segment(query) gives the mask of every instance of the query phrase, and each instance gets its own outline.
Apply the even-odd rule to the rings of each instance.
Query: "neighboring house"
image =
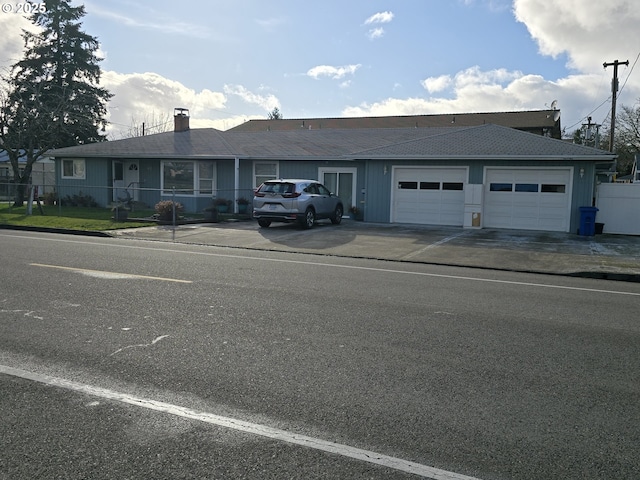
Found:
[[[31,180],[32,185],[37,186],[40,196],[44,193],[54,191],[55,175],[54,162],[48,158],[42,158],[36,161],[32,167]],[[14,173],[7,152],[0,150],[0,198],[9,198],[13,196]],[[26,158],[20,158],[19,162],[21,175],[26,164]]]
[[[369,117],[312,118],[300,119],[260,119],[250,120],[229,130],[235,132],[252,132],[309,129],[386,128],[416,128],[457,126],[462,127],[489,124],[504,126],[531,133],[561,139],[560,110],[544,110],[508,112],[471,113],[429,115],[420,115]]]
[[[175,198],[190,212],[202,211],[215,196],[232,199],[251,196],[253,188],[272,178],[317,178],[343,198],[346,207],[356,206],[364,212],[364,221],[494,228],[509,228],[575,232],[580,222],[579,207],[593,205],[596,168],[613,164],[616,156],[604,151],[497,125],[396,128],[331,128],[249,131],[205,129],[188,129],[189,117],[181,110],[176,116],[174,132],[60,149],[48,153],[55,158],[57,182],[61,194],[92,191],[99,204],[107,205],[121,197],[125,188],[137,200],[152,207],[158,200]]]

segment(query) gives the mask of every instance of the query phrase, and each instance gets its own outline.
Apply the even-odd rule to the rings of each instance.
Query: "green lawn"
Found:
[[[35,204],[32,208],[32,215],[27,215],[27,207],[12,207],[11,202],[3,202],[0,206],[0,225],[7,225],[41,227],[81,230],[98,231],[137,227],[153,225],[153,223],[136,221],[116,222],[112,220],[113,215],[110,209],[106,208],[74,207],[42,206],[43,215]],[[130,217],[144,218],[153,215],[153,210],[130,212]]]

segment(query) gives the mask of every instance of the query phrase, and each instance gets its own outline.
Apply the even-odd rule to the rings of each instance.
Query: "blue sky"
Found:
[[[173,107],[190,108],[191,126],[226,129],[253,118],[264,118],[276,106],[286,118],[427,114],[545,109],[556,99],[562,114],[562,125],[573,132],[590,114],[597,123],[609,122],[611,68],[604,70],[603,62],[630,60],[629,67],[619,67],[622,90],[618,104],[634,106],[640,96],[640,76],[634,66],[640,52],[640,11],[633,0],[427,0],[328,0],[317,2],[247,0],[178,2],[165,0],[85,0],[85,4],[84,30],[101,41],[103,85],[115,94],[109,106],[110,136],[119,139],[133,122],[163,122],[173,114]],[[18,14],[0,12],[0,26],[8,32],[0,42],[0,66],[6,66],[21,56]]]

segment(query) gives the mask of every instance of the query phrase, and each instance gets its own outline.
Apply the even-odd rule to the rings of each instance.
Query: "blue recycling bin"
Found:
[[[595,236],[595,222],[596,214],[599,209],[595,207],[579,207],[580,214],[580,218],[579,235],[584,236]]]

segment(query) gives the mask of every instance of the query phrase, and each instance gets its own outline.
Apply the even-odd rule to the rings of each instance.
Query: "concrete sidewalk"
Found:
[[[640,282],[640,237],[617,235],[599,235],[587,237],[564,233],[515,230],[467,229],[452,227],[376,224],[345,220],[338,227],[321,221],[313,229],[305,230],[296,225],[274,224],[265,230],[252,221],[225,222],[221,223],[172,226],[159,226],[113,231],[110,235],[119,237],[260,250],[307,253],[346,257],[364,258],[515,271],[568,275]]]

